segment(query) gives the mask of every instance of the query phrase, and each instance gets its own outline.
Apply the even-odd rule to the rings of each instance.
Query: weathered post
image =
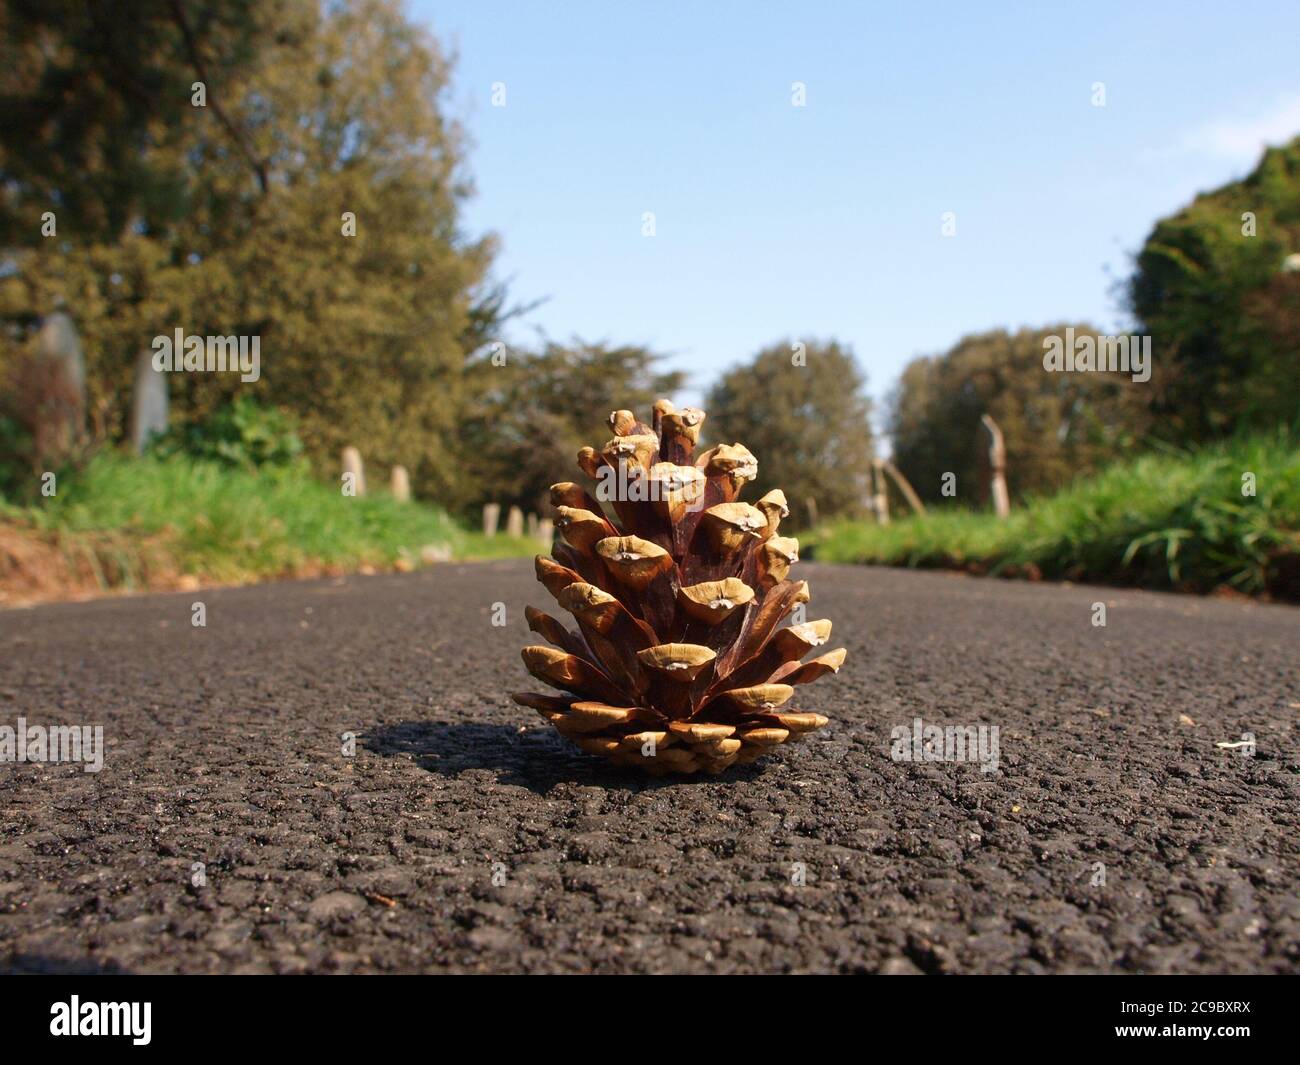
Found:
[[[522,510],[517,506],[511,506],[508,512],[505,530],[506,535],[512,537],[522,537],[524,533],[524,518]]]
[[[400,502],[409,502],[411,497],[410,481],[408,472],[404,466],[398,465],[391,468],[390,477],[390,490],[394,499]]]
[[[51,368],[58,380],[57,403],[50,411],[52,423],[47,438],[52,441],[54,451],[62,458],[85,436],[86,388],[86,374],[83,354],[78,334],[71,316],[60,307],[42,320],[36,339],[36,355],[38,360]]]
[[[483,532],[486,537],[494,537],[497,532],[500,513],[500,504],[496,503],[486,503],[483,508]]]
[[[135,385],[131,397],[131,449],[138,455],[142,455],[153,436],[160,436],[167,431],[167,422],[169,401],[167,393],[167,375],[153,368],[153,352],[147,348],[135,357]]]
[[[981,418],[981,422],[990,435],[989,460],[992,472],[991,489],[992,501],[996,515],[1000,518],[1008,518],[1010,507],[1005,473],[1006,459],[1004,440],[1001,430],[991,416],[986,413]]]
[[[890,521],[887,487],[881,458],[874,458],[872,464],[873,498],[873,507],[878,525],[888,525]]]
[[[890,460],[881,460],[882,467],[887,472],[915,513],[923,517],[926,513],[926,508],[907,479]]]
[[[363,462],[359,451],[356,447],[348,446],[342,451],[342,461],[343,481],[345,494],[354,495],[358,497],[364,496],[366,491]],[[352,489],[350,493],[346,491],[350,483]]]

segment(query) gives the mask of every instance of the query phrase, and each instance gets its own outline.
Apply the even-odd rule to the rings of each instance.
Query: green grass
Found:
[[[455,557],[476,560],[525,557],[531,558],[540,553],[545,554],[549,552],[549,546],[543,544],[538,540],[527,537],[519,538],[507,536],[501,533],[489,538],[480,532],[472,531],[462,534],[461,545]]]
[[[988,514],[948,510],[883,526],[860,522],[840,522],[817,529],[807,538],[819,560],[919,567],[962,568],[982,572],[1207,592],[1226,587],[1245,593],[1300,600],[1300,445],[1293,434],[1281,434],[1229,442],[1190,453],[1149,453],[1077,483],[1054,496],[1031,500],[1003,522]],[[1256,475],[1256,496],[1243,496],[1243,473]]]
[[[428,545],[444,548],[455,558],[502,557],[537,553],[536,541],[468,533],[440,510],[417,503],[400,503],[383,494],[352,499],[294,469],[239,470],[185,458],[133,458],[103,452],[78,473],[61,479],[56,496],[29,507],[2,506],[0,514],[19,526],[56,540],[66,553],[83,555],[92,548],[112,577],[99,583],[135,586],[145,583],[145,572],[161,551],[170,557],[172,570],[219,582],[239,582],[323,569],[389,568],[421,565],[421,550]]]

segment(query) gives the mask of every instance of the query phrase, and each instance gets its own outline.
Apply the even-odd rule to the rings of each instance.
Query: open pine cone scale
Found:
[[[779,535],[780,520],[788,515],[784,494],[777,489],[751,505],[738,500],[743,486],[757,476],[757,460],[743,446],[722,444],[694,456],[704,412],[658,401],[650,427],[625,410],[610,414],[613,437],[602,449],[583,448],[577,464],[596,484],[594,493],[571,481],[551,486],[560,537],[551,557],[536,558],[537,577],[576,625],[576,631],[534,607],[526,610],[527,625],[550,644],[524,647],[523,660],[530,673],[563,694],[517,693],[513,700],[534,709],[583,750],[652,772],[720,772],[733,763],[752,761],[779,743],[795,741],[828,722],[823,715],[795,710],[789,705],[797,687],[839,669],[846,653],[841,649],[806,658],[829,640],[831,624],[824,620],[781,625],[810,599],[806,582],[788,579],[789,568],[798,558],[798,541]],[[607,500],[614,515],[608,517],[600,500]]]

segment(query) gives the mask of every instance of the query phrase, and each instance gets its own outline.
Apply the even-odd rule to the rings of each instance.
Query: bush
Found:
[[[818,530],[812,540],[817,558],[828,561],[971,569],[975,571],[1203,592],[1225,589],[1300,601],[1300,441],[1287,431],[1250,439],[1236,439],[1189,453],[1150,453],[1080,481],[1054,496],[1032,499],[1003,522],[988,514],[945,510],[883,526],[845,522]],[[1242,495],[1248,474],[1256,494]]]
[[[303,447],[294,419],[282,410],[262,406],[250,397],[241,396],[203,422],[173,427],[165,434],[155,439],[148,450],[164,459],[178,454],[235,468],[288,467],[302,462]]]
[[[0,496],[19,502],[29,502],[37,497],[43,473],[54,473],[60,478],[82,464],[89,455],[89,442],[84,430],[84,409],[77,389],[57,362],[39,357],[28,351],[20,351],[9,364],[0,378]]]

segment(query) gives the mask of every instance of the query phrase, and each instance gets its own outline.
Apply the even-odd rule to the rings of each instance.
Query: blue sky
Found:
[[[1154,221],[1205,190],[1248,172],[1264,146],[1300,133],[1300,3],[965,4],[524,2],[520,0],[417,2],[408,11],[459,55],[449,104],[474,141],[468,165],[478,188],[465,219],[471,231],[494,230],[503,242],[497,270],[519,300],[548,299],[506,339],[582,337],[649,344],[691,375],[683,399],[696,401],[720,371],[785,336],[833,336],[851,345],[879,400],[912,356],[944,350],[968,332],[1082,319],[1114,332],[1128,325],[1113,289]],[[942,215],[956,212],[956,236],[941,237]],[[791,106],[793,82],[806,84],[806,107]],[[645,211],[655,213],[655,237],[641,235]],[[506,107],[491,106],[496,82],[505,83]],[[1096,82],[1105,85],[1105,107],[1092,106]]]

